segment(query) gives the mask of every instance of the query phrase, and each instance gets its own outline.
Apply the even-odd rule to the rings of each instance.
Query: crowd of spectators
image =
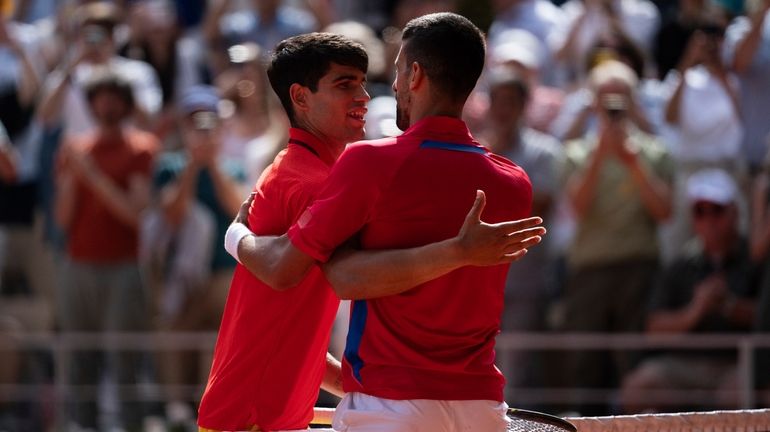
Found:
[[[533,213],[543,217],[549,232],[543,243],[509,269],[502,331],[683,334],[769,331],[770,289],[770,156],[770,0],[185,0],[1,0],[0,21],[0,351],[0,384],[35,385],[36,396],[8,402],[0,398],[0,430],[37,431],[63,424],[71,430],[143,430],[154,417],[160,430],[194,422],[194,412],[211,360],[199,352],[95,349],[75,351],[63,367],[42,349],[21,349],[19,336],[31,332],[216,332],[235,263],[221,246],[225,230],[262,171],[287,141],[288,122],[267,82],[264,64],[273,46],[286,37],[312,31],[340,32],[362,43],[369,54],[367,138],[396,135],[393,62],[400,42],[400,28],[412,17],[446,9],[466,15],[488,32],[488,65],[467,106],[464,118],[485,146],[524,167],[534,185]],[[508,377],[507,402],[518,407],[527,388],[552,387],[562,390],[562,403],[529,407],[576,411],[582,414],[611,414],[683,408],[654,402],[662,390],[715,391],[709,403],[686,408],[738,408],[735,352],[617,352],[590,350],[555,356],[540,352],[499,352],[498,364]],[[60,411],[51,384],[54,373],[65,373],[73,391]],[[770,389],[768,353],[758,351],[755,386]],[[344,342],[344,318],[333,333],[333,352]],[[160,389],[155,403],[142,403],[148,387]]]

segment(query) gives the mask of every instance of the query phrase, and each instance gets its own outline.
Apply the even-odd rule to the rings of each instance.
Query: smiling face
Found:
[[[318,82],[317,91],[313,92],[309,88],[300,86],[300,107],[296,109],[299,122],[301,126],[321,139],[332,144],[344,146],[349,143],[363,138],[365,122],[364,117],[367,111],[366,104],[371,99],[365,88],[366,80],[365,73],[358,68],[331,63],[329,70]]]

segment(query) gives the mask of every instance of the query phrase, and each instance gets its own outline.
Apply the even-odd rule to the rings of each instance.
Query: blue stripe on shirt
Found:
[[[435,141],[426,140],[421,143],[420,148],[437,149],[474,153],[482,154],[486,155],[487,153],[486,149],[472,145],[468,145]]]
[[[359,356],[360,345],[367,318],[368,311],[367,302],[364,300],[355,300],[353,303],[346,344],[344,355],[346,359],[351,366],[354,377],[361,383],[361,377],[360,372],[364,364],[363,360]]]

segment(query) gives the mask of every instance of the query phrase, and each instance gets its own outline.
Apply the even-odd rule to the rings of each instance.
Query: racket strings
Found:
[[[516,418],[511,418],[511,421],[508,425],[507,430],[513,432],[570,432],[572,429],[565,428],[557,425],[524,419]]]

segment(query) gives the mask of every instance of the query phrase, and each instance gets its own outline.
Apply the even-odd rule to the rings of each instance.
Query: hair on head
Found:
[[[433,85],[441,92],[456,102],[464,102],[475,86],[484,66],[486,51],[484,35],[470,20],[460,15],[446,12],[425,15],[409,21],[402,32],[403,48],[402,55],[405,55],[408,64],[416,62],[421,65]]]
[[[294,113],[289,90],[292,84],[299,84],[308,88],[314,92],[318,90],[318,82],[329,70],[332,64],[354,67],[366,74],[368,63],[367,53],[361,44],[341,35],[329,33],[316,33],[304,34],[288,38],[280,42],[273,51],[267,72],[271,86],[281,102],[290,120],[294,125]]]

